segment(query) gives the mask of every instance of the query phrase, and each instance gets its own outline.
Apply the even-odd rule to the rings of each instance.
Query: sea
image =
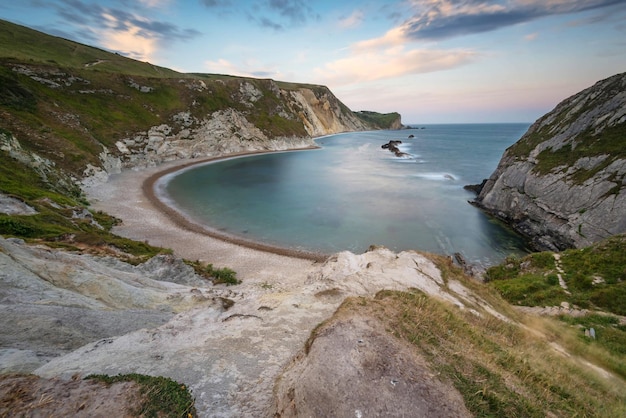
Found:
[[[161,197],[193,222],[239,237],[281,247],[329,254],[345,250],[360,254],[373,245],[384,246],[394,251],[417,250],[449,255],[459,253],[470,263],[486,267],[499,263],[510,254],[518,256],[528,252],[525,240],[507,227],[468,203],[476,197],[464,185],[480,183],[494,171],[505,149],[517,141],[528,128],[530,124],[413,124],[410,129],[345,133],[317,138],[319,149],[261,154],[234,158],[193,166],[165,177],[159,189]],[[392,140],[399,141],[401,156],[381,147]]]

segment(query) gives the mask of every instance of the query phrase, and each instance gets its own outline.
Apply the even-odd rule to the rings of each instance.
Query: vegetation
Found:
[[[552,253],[548,252],[532,254],[522,258],[508,258],[501,264],[487,270],[486,277],[492,287],[498,290],[504,298],[512,304],[530,306],[557,306],[564,302],[586,309],[602,310],[618,315],[626,315],[626,235],[617,235],[587,248],[567,250],[561,253],[559,266],[562,270],[561,275],[568,289],[564,289],[559,285],[558,276],[559,272]]]
[[[146,77],[161,77],[184,76],[174,71],[145,62],[141,62],[99,49],[64,39],[52,36],[21,26],[6,21],[0,20],[0,57],[9,58],[15,61],[29,62],[35,64],[52,65],[70,68],[86,68],[93,72],[97,71],[115,72]]]
[[[368,123],[381,129],[387,129],[391,128],[393,124],[400,121],[401,115],[396,112],[383,114],[371,111],[360,111],[358,112],[354,112],[357,117]]]
[[[133,412],[136,416],[147,417],[166,417],[191,418],[196,416],[196,411],[194,405],[194,399],[186,386],[168,378],[162,377],[155,377],[138,374],[128,374],[115,376],[101,375],[89,375],[84,379],[92,379],[104,382],[109,385],[120,382],[137,382],[141,387],[141,394],[144,395],[144,401],[138,404]]]
[[[599,118],[595,124],[591,125],[585,130],[576,134],[568,134],[567,127],[579,118],[584,118],[600,106],[610,101],[616,93],[623,90],[620,77],[603,80],[605,84],[601,90],[596,90],[593,95],[583,95],[561,104],[552,112],[536,122],[522,139],[507,149],[507,156],[517,159],[527,159],[532,151],[540,144],[558,135],[564,135],[562,144],[544,149],[536,156],[536,165],[532,168],[535,173],[542,175],[552,172],[567,172],[568,180],[575,184],[583,183],[611,165],[615,161],[626,158],[626,123],[618,123],[602,128],[602,122],[607,118]],[[624,178],[618,173],[613,173],[611,180],[616,183],[616,187],[608,193],[615,194],[620,192]],[[589,168],[579,168],[572,170],[577,162],[583,158],[590,158],[595,159],[595,165]]]
[[[460,310],[450,304],[428,296],[416,290],[412,292],[382,291],[373,299],[362,297],[347,299],[337,312],[341,314],[349,313],[359,316],[373,316],[383,323],[389,333],[413,346],[416,352],[425,358],[438,378],[453,384],[463,397],[467,408],[474,416],[513,417],[577,416],[599,417],[626,415],[626,383],[618,378],[607,379],[553,349],[554,345],[566,345],[568,339],[577,339],[573,332],[548,319],[524,326],[498,319],[476,306],[479,316],[466,310]],[[602,347],[594,347],[595,353],[607,359],[610,354]],[[623,363],[623,354],[621,364],[603,365],[616,373]],[[486,292],[482,294],[491,302],[498,296]],[[579,350],[578,355],[592,357],[589,351]],[[581,345],[590,343],[580,341]]]
[[[617,315],[626,315],[626,236],[618,235],[586,248],[569,250],[560,253],[558,268],[553,253],[548,252],[532,254],[520,259],[510,258],[500,265],[488,269],[486,276],[491,287],[499,292],[506,300],[515,305],[534,306],[560,306],[564,301],[574,308],[590,310],[588,313],[574,317],[564,314],[558,316],[560,324],[545,320],[543,326],[571,352],[589,359],[626,379],[626,326]],[[583,332],[592,328],[595,332],[595,338],[589,338]],[[561,274],[567,289],[563,289],[559,283],[557,274]]]
[[[571,175],[571,179],[578,184],[582,183],[610,165],[614,161],[626,158],[626,124],[621,124],[607,128],[602,131],[601,135],[594,135],[591,128],[580,134],[572,143],[557,150],[549,148],[541,152],[537,157],[538,162],[535,167],[535,171],[541,174],[546,174],[558,167],[571,167],[580,159],[586,157],[604,157],[601,162],[594,167],[588,170],[582,168]]]
[[[203,264],[198,261],[194,261],[184,260],[188,265],[192,266],[197,274],[208,279],[212,280],[214,284],[236,285],[242,282],[236,277],[236,272],[228,267],[220,268],[214,268],[212,264]]]
[[[111,233],[111,228],[119,222],[114,218],[101,212],[90,213],[79,189],[61,175],[54,171],[40,173],[30,166],[12,158],[4,152],[0,152],[0,193],[16,198],[35,209],[37,213],[33,215],[10,215],[0,214],[0,235],[22,238],[29,242],[43,242],[52,247],[60,247],[76,251],[84,251],[113,254],[134,263],[142,262],[159,253],[170,253],[171,251],[117,236]]]

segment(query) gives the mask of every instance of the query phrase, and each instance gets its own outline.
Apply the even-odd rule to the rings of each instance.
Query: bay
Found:
[[[371,245],[381,245],[396,251],[414,249],[450,255],[457,252],[462,254],[468,262],[488,266],[499,262],[508,255],[520,255],[527,251],[523,239],[469,203],[475,196],[462,187],[468,184],[477,184],[492,173],[505,149],[519,139],[529,124],[455,124],[451,125],[421,125],[413,129],[346,133],[316,139],[321,149],[294,152],[274,153],[240,157],[192,167],[164,178],[162,197],[192,221],[214,228],[232,235],[283,247],[325,253],[347,250],[357,253],[363,252]],[[399,149],[407,155],[400,157],[380,146],[391,140],[400,140]]]

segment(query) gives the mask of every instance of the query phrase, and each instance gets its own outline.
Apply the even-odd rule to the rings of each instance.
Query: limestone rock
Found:
[[[626,129],[626,72],[598,82],[593,86],[563,101],[552,111],[535,122],[518,142],[506,150],[496,170],[485,183],[476,200],[477,205],[507,222],[520,232],[531,238],[536,248],[554,250],[586,246],[612,235],[626,232]]]
[[[303,351],[279,379],[275,389],[276,417],[297,417],[301,416],[322,417],[365,417],[376,416],[399,417],[405,416],[418,417],[471,417],[460,394],[451,383],[440,381],[424,359],[415,354],[415,350],[385,332],[384,328],[375,318],[351,315],[336,317],[315,331],[307,351]]]
[[[0,314],[3,319],[0,323],[0,372],[29,372],[54,358],[95,340],[124,334],[141,328],[159,326],[171,318],[177,312],[199,306],[219,312],[223,310],[222,301],[209,282],[197,276],[191,267],[170,256],[158,256],[139,266],[134,266],[116,259],[74,254],[42,247],[28,246],[22,240],[0,238]]]
[[[0,213],[8,215],[33,215],[37,213],[35,209],[21,200],[15,198],[4,194],[0,191]]]

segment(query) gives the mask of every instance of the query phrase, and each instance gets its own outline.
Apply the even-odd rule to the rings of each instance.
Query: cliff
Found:
[[[401,116],[399,113],[395,112],[383,114],[375,112],[369,111],[359,111],[354,113],[358,117],[367,123],[382,129],[398,130],[403,128],[401,121]]]
[[[535,122],[518,142],[506,150],[497,168],[485,183],[476,200],[477,205],[507,222],[520,232],[529,237],[538,249],[557,250],[574,247],[582,247],[610,236],[626,232],[626,72],[603,80],[558,104],[556,108]]]
[[[41,33],[0,20],[0,105],[2,145],[4,151],[13,156],[23,155],[23,163],[35,159],[49,171],[61,171],[77,179],[119,172],[123,168],[150,166],[177,159],[196,158],[244,151],[277,150],[314,146],[313,137],[341,132],[375,129],[379,126],[360,119],[324,86],[209,74],[184,74]]]
[[[171,416],[292,416],[304,410],[316,415],[565,416],[574,411],[581,415],[623,416],[626,402],[622,350],[610,357],[594,345],[592,353],[582,348],[576,325],[529,328],[526,317],[516,312],[491,290],[467,277],[446,258],[409,251],[398,254],[376,247],[364,254],[339,253],[322,263],[247,250],[177,227],[167,216],[153,209],[141,192],[142,176],[163,169],[151,166],[140,172],[123,169],[157,165],[161,162],[248,150],[282,149],[312,145],[312,136],[372,127],[357,119],[326,87],[215,75],[183,74],[0,22],[0,317],[0,415],[89,416],[90,403],[72,388],[88,374],[167,376],[195,397],[195,412],[187,408]],[[110,415],[138,415],[138,400],[129,389],[118,395],[87,385],[97,404]],[[207,274],[206,262],[224,263],[236,270],[240,282],[230,288]],[[78,184],[88,178],[98,180],[123,170],[106,184],[84,189],[98,191],[90,208]],[[14,373],[34,373],[50,380],[29,376],[26,385],[16,389]],[[620,347],[616,328],[606,325],[608,340]],[[172,251],[153,245],[167,245],[194,264],[172,256]],[[390,128],[401,121],[392,114]],[[597,282],[595,270],[585,280]],[[39,390],[54,385],[57,392]],[[116,406],[128,407],[118,414]]]

